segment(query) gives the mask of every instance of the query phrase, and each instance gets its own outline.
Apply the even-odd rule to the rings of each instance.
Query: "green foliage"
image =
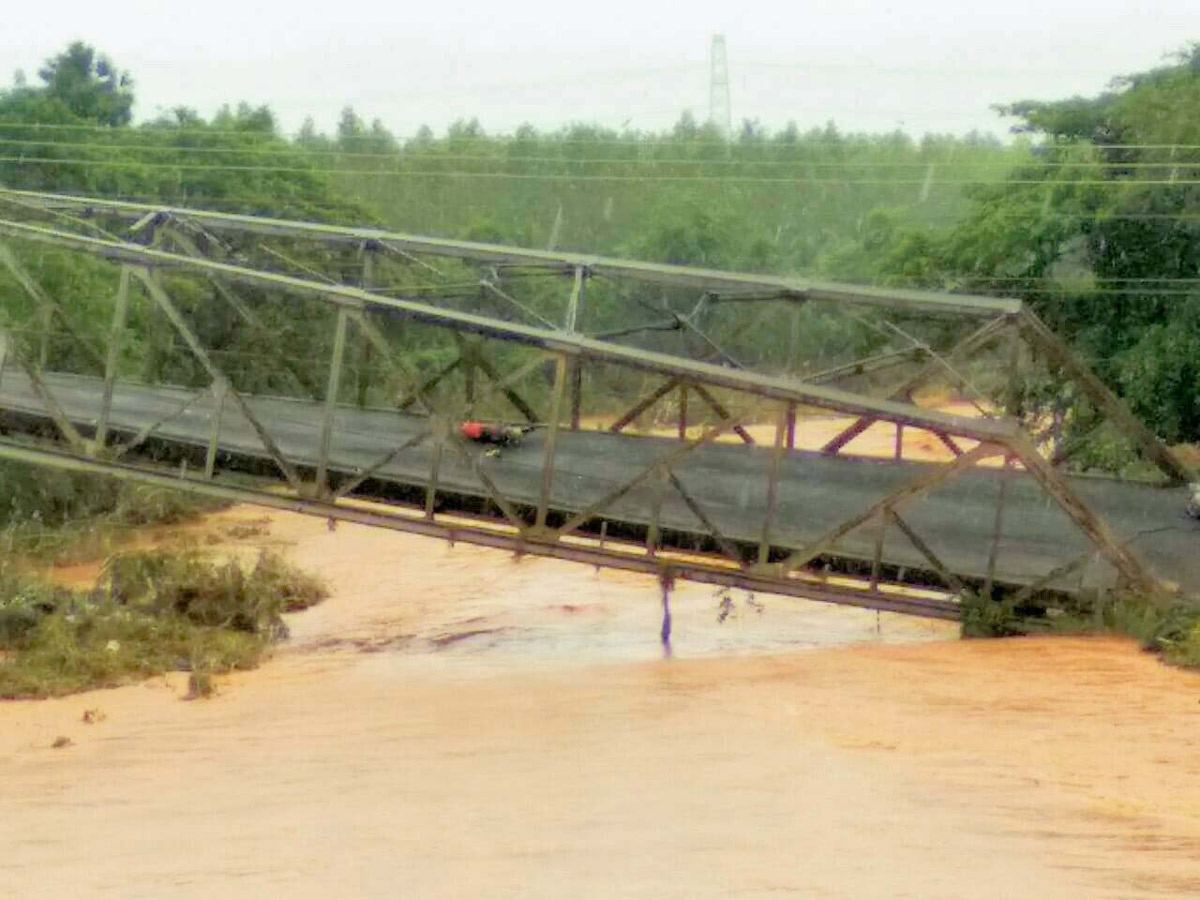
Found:
[[[111,560],[98,587],[87,594],[73,593],[0,569],[0,697],[51,696],[114,685],[170,670],[187,669],[202,674],[254,667],[272,642],[286,635],[281,613],[318,603],[327,593],[321,582],[292,568],[276,556],[264,555],[249,573],[233,562],[218,565],[193,552],[151,551],[121,555]]]
[[[226,504],[186,493],[109,479],[99,479],[56,470],[0,461],[0,554],[26,561],[36,560],[61,564],[104,557],[129,540],[136,530],[147,526],[180,524]]]
[[[988,638],[1014,636],[1026,633],[1027,628],[1011,605],[1003,599],[985,598],[979,593],[972,591],[964,594],[961,598],[961,633],[964,638]]]

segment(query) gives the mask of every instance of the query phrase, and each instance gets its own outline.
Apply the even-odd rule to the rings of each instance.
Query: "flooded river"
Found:
[[[948,625],[735,592],[731,616],[718,623],[719,599],[710,587],[680,585],[673,597],[673,659],[662,659],[658,584],[652,579],[459,546],[358,527],[238,509],[211,520],[210,529],[257,523],[239,553],[275,545],[337,587],[326,604],[291,618],[292,639],[262,669],[223,679],[213,700],[184,702],[181,676],[56,701],[0,704],[0,897],[481,897],[1116,898],[1191,897],[1200,894],[1200,677],[1168,669],[1121,640],[1072,638],[960,643]]]

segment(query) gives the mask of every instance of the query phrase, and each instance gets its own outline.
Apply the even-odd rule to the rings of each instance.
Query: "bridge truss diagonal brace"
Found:
[[[857,415],[940,429],[982,441],[1001,439],[1010,429],[1009,424],[939,413],[826,387],[811,386],[795,379],[765,375],[589,339],[558,330],[550,331],[475,314],[436,307],[416,298],[385,296],[347,285],[330,285],[209,260],[202,260],[131,244],[121,244],[1,219],[0,233],[23,240],[59,246],[138,266],[220,275],[233,281],[283,291],[299,297],[322,297],[326,303],[385,309],[422,323],[475,333],[514,343],[553,351],[564,350],[592,360],[672,377],[681,376],[716,387]]]
[[[223,299],[247,325],[261,336],[269,338],[268,345],[273,348],[277,345],[276,335],[237,293],[220,278],[211,274],[207,279],[219,297]],[[178,246],[184,254],[193,258],[207,258],[194,241],[176,227],[168,227],[164,229],[168,238]],[[315,398],[316,394],[314,387],[287,355],[281,353],[277,358],[281,365],[290,373],[302,390]],[[270,248],[263,247],[270,252]]]
[[[0,359],[6,364],[9,358],[14,359],[29,379],[31,389],[50,416],[59,432],[75,452],[86,455],[89,451],[89,446],[68,418],[64,409],[43,379],[37,366],[30,362],[21,344],[15,340],[9,331],[0,324]]]
[[[656,460],[628,481],[572,517],[558,529],[548,535],[554,540],[558,540],[572,533],[655,475],[661,473],[669,473],[674,466],[697,449],[710,443],[737,424],[734,420],[728,420],[711,428],[695,440],[686,442]]]
[[[479,370],[491,383],[493,387],[501,392],[515,409],[531,424],[540,422],[537,412],[511,384],[508,379],[504,378],[484,353],[478,341],[470,341],[454,331],[453,336],[459,348],[461,364],[469,369],[474,368]]]
[[[133,274],[154,301],[163,311],[201,365],[214,382],[221,381],[228,383],[228,379],[212,360],[193,331],[149,269],[145,268],[134,268]],[[295,468],[288,460],[239,392],[230,387],[225,395],[232,399],[251,426],[264,448],[283,474],[292,488],[298,491],[303,491],[303,482]]]
[[[928,363],[902,383],[887,396],[891,400],[900,400],[908,397],[913,391],[922,386],[956,359],[980,352],[989,344],[999,338],[1005,328],[1012,325],[1007,317],[1000,317],[990,321]],[[878,421],[876,417],[864,416],[857,420],[821,447],[821,452],[830,455],[837,454],[849,443]],[[961,450],[947,442],[943,433],[932,430],[957,455]],[[906,352],[928,348],[914,347],[907,348]]]
[[[353,307],[346,312],[349,317],[390,366],[408,381],[411,400],[421,403],[431,417],[437,414],[436,405],[429,400],[427,384],[420,384],[417,377],[410,367],[388,342],[386,338],[360,307]],[[442,453],[447,445],[465,463],[486,491],[489,497],[513,527],[523,531],[527,525],[517,513],[511,501],[502,494],[494,482],[483,469],[478,458],[470,453],[456,436],[444,433],[436,443],[436,457],[440,463]],[[461,355],[452,366],[456,367],[464,362]],[[436,472],[431,477],[431,486],[435,478]],[[432,486],[429,505],[432,505]]]
[[[213,482],[11,443],[0,438],[0,459],[96,476],[104,476],[235,502],[253,503],[268,508],[389,529],[456,542],[657,576],[661,575],[665,561],[583,545],[528,542],[519,534],[506,533],[493,529],[394,514],[358,506],[337,504],[234,484]],[[743,570],[712,566],[700,561],[673,559],[666,565],[675,576],[706,584],[795,597],[953,621],[959,617],[957,605],[949,601],[880,594],[862,594],[802,581],[773,582],[756,577]]]
[[[1160,595],[1162,589],[1160,582],[1126,544],[1120,541],[1102,518],[1091,509],[1052,465],[1040,455],[1027,437],[1019,435],[1014,438],[1016,455],[1027,471],[1126,580],[1129,585],[1152,596]]]
[[[756,570],[783,578],[798,570],[835,545],[840,539],[864,524],[892,509],[923,495],[943,482],[961,473],[969,467],[984,459],[1005,454],[1008,448],[985,443],[958,457],[952,462],[902,485],[867,509],[846,520],[809,544],[795,551],[782,562],[763,566],[757,566]]]
[[[43,311],[48,319],[57,318],[75,343],[81,348],[98,371],[103,371],[105,363],[103,354],[77,330],[63,307],[47,293],[19,261],[8,245],[0,241],[0,264],[6,267],[24,291]]]
[[[1066,370],[1088,397],[1113,423],[1122,432],[1136,444],[1144,456],[1163,472],[1174,483],[1188,482],[1195,474],[1146,426],[1131,412],[1127,405],[1110,390],[1070,349],[1033,311],[1023,310],[1019,317],[1020,327],[1034,345],[1043,350],[1049,358]]]

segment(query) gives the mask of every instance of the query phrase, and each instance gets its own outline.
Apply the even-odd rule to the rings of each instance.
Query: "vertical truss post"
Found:
[[[94,438],[95,448],[99,450],[105,447],[115,384],[119,367],[121,347],[127,316],[131,273],[128,266],[122,266],[114,311],[109,333],[105,369],[102,406]]]
[[[1020,362],[1021,336],[1019,320],[1015,315],[1011,320],[1008,329],[1009,336],[1008,381],[1007,415],[1020,418],[1022,395],[1020,377]]]
[[[903,460],[903,451],[904,425],[900,422],[896,423],[894,451],[894,460],[898,462]]]
[[[581,266],[575,266],[574,279],[564,329],[571,333],[578,332],[585,306],[587,270]],[[570,415],[570,430],[578,431],[580,426],[582,401],[582,383],[584,359],[578,355],[572,362],[570,373],[571,408]]]
[[[657,554],[661,533],[661,514],[667,480],[667,470],[662,466],[656,466],[653,474],[652,485],[651,515],[646,537],[646,554],[652,557]]]
[[[474,362],[475,358],[474,348],[468,348],[464,354],[463,359],[464,391],[465,404],[469,408],[474,406],[477,393],[477,367]]]
[[[358,359],[359,363],[356,384],[356,401],[359,408],[367,406],[367,397],[370,380],[370,369],[373,353],[371,342],[364,333],[360,340]],[[375,250],[371,242],[363,243],[361,250],[362,255],[361,288],[366,291],[370,291],[374,283],[375,265]]]
[[[771,534],[777,501],[779,469],[785,442],[785,436],[788,426],[788,411],[786,407],[777,421],[773,448],[769,466],[766,501],[765,505],[763,525],[758,554],[758,563],[763,566],[768,562],[771,543]]]
[[[344,307],[339,307],[337,312],[324,407],[321,426],[315,486],[315,496],[324,497],[328,492],[328,470],[334,419],[340,388],[340,384],[346,340],[348,312]]]
[[[205,465],[205,480],[209,481],[213,480],[218,449],[225,400],[230,387],[228,381],[222,377],[213,381],[211,389],[214,397],[213,409],[211,414],[209,442],[207,447]]]
[[[8,341],[6,335],[0,331],[0,382],[2,382],[7,364],[9,352],[8,347]]]
[[[678,429],[678,438],[685,441],[687,437],[688,419],[688,384],[685,382],[679,386],[679,406]]]
[[[1003,531],[1004,515],[1008,488],[1011,478],[1013,459],[1012,455],[1005,455],[1003,462],[1003,469],[1000,478],[993,532],[989,552],[983,596],[985,600],[990,598],[992,593],[1000,543]]]
[[[566,353],[558,353],[555,362],[555,378],[543,451],[542,470],[542,480],[535,522],[535,530],[545,529],[551,492],[553,487],[556,446],[563,398],[567,384],[568,360]]]
[[[786,428],[787,432],[786,441],[786,447],[790,451],[795,449],[796,429],[797,415],[795,402],[788,402],[786,410]]]
[[[890,507],[885,507],[879,511],[870,580],[870,589],[873,591],[877,590],[879,584],[887,529],[891,513]]]
[[[440,467],[444,450],[444,441],[448,438],[443,434],[440,439],[435,441],[432,455],[429,480],[427,486],[425,496],[425,518],[431,522],[434,518],[436,496]]]
[[[44,371],[49,365],[51,331],[53,330],[54,314],[51,308],[47,306],[42,306],[39,311],[40,322],[39,359],[39,368]]]

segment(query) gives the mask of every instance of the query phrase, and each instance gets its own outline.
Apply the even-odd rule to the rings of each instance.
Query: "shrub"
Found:
[[[0,698],[51,696],[118,684],[170,670],[188,670],[206,675],[256,666],[271,643],[287,635],[280,613],[313,605],[327,594],[320,581],[297,571],[275,555],[264,554],[248,574],[235,562],[216,564],[197,553],[155,550],[120,555],[109,561],[99,585],[89,593],[78,593],[0,571],[0,647],[7,655],[0,663]]]

